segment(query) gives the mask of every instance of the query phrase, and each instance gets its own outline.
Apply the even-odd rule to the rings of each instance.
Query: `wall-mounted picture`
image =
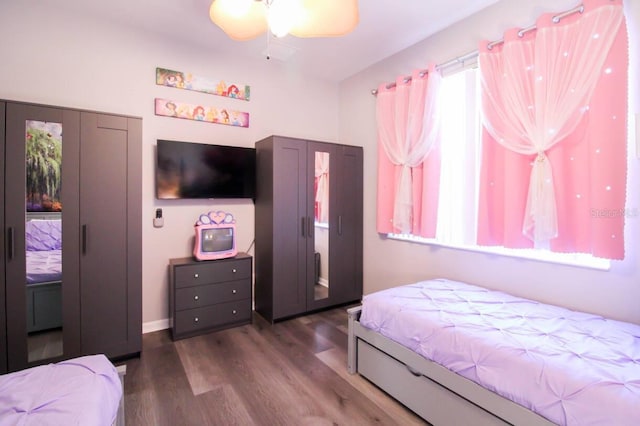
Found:
[[[217,81],[194,75],[188,72],[177,71],[161,68],[156,68],[156,84],[171,87],[195,91],[248,101],[250,100],[250,85],[226,82],[222,80]]]
[[[223,108],[184,103],[172,100],[155,98],[155,114],[161,116],[171,117],[213,123],[241,127],[249,127],[249,113]]]
[[[35,121],[28,120],[26,124],[26,197],[27,211],[31,212],[40,211],[62,211],[62,207],[60,195],[61,185],[62,141],[62,123]]]

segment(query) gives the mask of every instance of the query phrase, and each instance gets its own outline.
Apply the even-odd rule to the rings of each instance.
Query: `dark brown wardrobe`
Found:
[[[0,142],[3,148],[0,160],[4,177],[0,190],[0,218],[3,225],[0,269],[0,303],[2,310],[0,317],[0,372],[14,371],[31,366],[87,354],[103,353],[112,358],[140,353],[141,343],[141,119],[107,114],[0,100]],[[32,262],[33,255],[54,256],[57,249],[60,262],[56,276]]]
[[[357,147],[278,136],[272,136],[256,143],[257,165],[257,193],[255,204],[255,310],[268,320],[274,321],[320,309],[360,300],[362,295],[362,254],[363,236],[362,223],[363,207],[362,190],[363,184],[362,147]]]

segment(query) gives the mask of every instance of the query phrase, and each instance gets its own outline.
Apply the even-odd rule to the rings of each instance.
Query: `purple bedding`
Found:
[[[62,249],[62,220],[31,220],[26,222],[26,251],[37,251],[60,250]]]
[[[116,369],[104,355],[92,355],[73,359],[57,363],[32,368],[5,375],[0,377],[0,426],[17,425],[86,425],[107,426],[112,424],[116,417],[122,392],[121,384]]]
[[[52,250],[48,251],[26,251],[26,270],[27,284],[41,283],[55,281],[61,281],[62,277],[62,250]]]
[[[364,296],[360,324],[378,332],[429,359],[535,412],[557,424],[575,425],[579,424],[640,425],[640,326],[608,319],[595,315],[577,312],[454,281],[438,279],[385,290]]]
[[[41,283],[45,282],[58,281],[62,280],[62,227],[61,220],[31,220],[26,223],[26,264],[27,284]]]

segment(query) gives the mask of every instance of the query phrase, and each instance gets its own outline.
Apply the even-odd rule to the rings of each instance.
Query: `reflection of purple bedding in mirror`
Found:
[[[61,220],[32,220],[27,222],[26,223],[26,247],[27,251],[35,251],[58,250],[62,249],[62,225]]]
[[[28,284],[61,280],[62,264],[62,236],[61,232],[62,228],[61,220],[31,220],[26,223],[26,256],[27,282]]]
[[[51,250],[47,251],[26,251],[27,279],[27,284],[57,281],[61,281],[62,275],[62,250]]]

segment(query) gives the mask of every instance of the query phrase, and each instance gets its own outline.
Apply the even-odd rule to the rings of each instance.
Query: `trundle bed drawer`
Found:
[[[357,344],[358,361],[358,373],[375,383],[381,388],[423,418],[429,418],[434,425],[451,425],[451,417],[447,414],[454,412],[456,418],[463,416],[469,420],[467,424],[482,425],[504,425],[508,424],[485,410],[470,402],[465,405],[461,406],[459,396],[455,396],[451,391],[432,380],[416,372],[412,372],[408,366],[374,347],[359,338]]]

